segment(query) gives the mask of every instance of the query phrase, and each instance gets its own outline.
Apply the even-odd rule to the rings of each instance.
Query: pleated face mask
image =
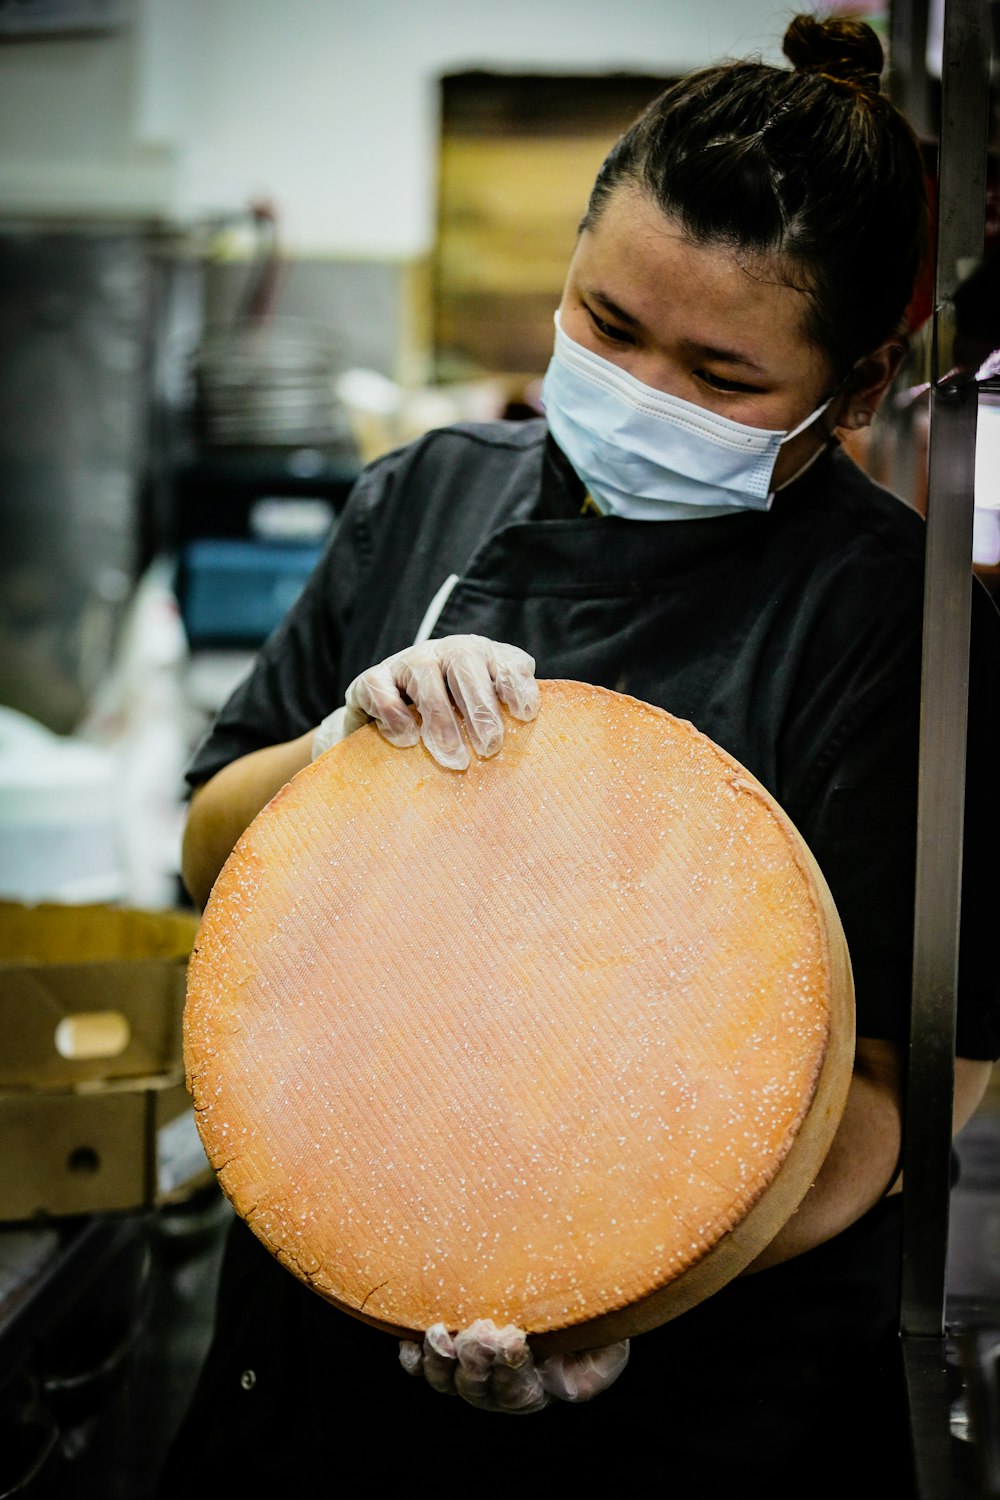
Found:
[[[829,406],[832,396],[791,431],[762,429],[745,425],[648,386],[564,334],[557,311],[554,352],[543,383],[542,400],[550,432],[602,512],[639,520],[679,519],[728,514],[740,510],[768,511],[772,497],[771,478],[781,447],[810,426]]]

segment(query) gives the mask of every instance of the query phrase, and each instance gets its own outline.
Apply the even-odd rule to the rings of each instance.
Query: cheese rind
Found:
[[[815,1177],[842,1110],[854,1051],[850,963],[833,903],[805,843],[771,796],[744,768],[691,726],[632,698],[583,684],[546,681],[534,723],[506,719],[502,751],[461,774],[442,770],[423,749],[394,750],[368,725],[305,769],[258,816],[234,849],[207,904],[189,974],[185,1051],[203,1144],[235,1209],[289,1269],[342,1309],[406,1336],[440,1322],[457,1329],[482,1316],[523,1327],[555,1349],[643,1331],[719,1288],[777,1232]]]

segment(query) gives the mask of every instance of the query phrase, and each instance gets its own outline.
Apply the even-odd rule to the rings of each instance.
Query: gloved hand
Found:
[[[542,1410],[552,1398],[573,1402],[587,1401],[612,1385],[628,1363],[629,1340],[587,1351],[546,1357],[536,1366],[524,1332],[512,1325],[498,1330],[493,1321],[484,1318],[452,1337],[443,1323],[433,1325],[425,1335],[423,1346],[411,1341],[401,1341],[399,1359],[407,1373],[424,1378],[437,1391],[457,1394],[479,1409],[527,1415]]]
[[[312,759],[372,719],[386,739],[397,747],[415,746],[421,739],[432,756],[447,769],[465,770],[471,757],[458,720],[460,715],[473,749],[482,757],[494,755],[502,744],[503,728],[497,702],[505,704],[514,717],[527,722],[535,717],[540,703],[533,658],[519,648],[473,635],[455,635],[409,647],[359,675],[348,687],[345,705],[323,721],[312,738]]]

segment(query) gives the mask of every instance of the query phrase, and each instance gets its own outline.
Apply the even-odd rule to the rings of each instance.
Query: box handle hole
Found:
[[[80,1146],[71,1151],[67,1159],[67,1168],[71,1173],[79,1175],[92,1175],[98,1171],[100,1164],[100,1158],[96,1150],[88,1146]]]
[[[131,1031],[128,1020],[123,1013],[112,1011],[80,1012],[62,1018],[55,1030],[55,1046],[61,1057],[72,1060],[86,1060],[117,1057],[125,1051],[131,1039]]]

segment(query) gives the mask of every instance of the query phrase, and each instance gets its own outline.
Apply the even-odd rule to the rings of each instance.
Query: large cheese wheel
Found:
[[[694,1305],[736,1275],[788,1219],[816,1176],[842,1111],[853,1060],[853,996],[846,944],[830,895],[804,842],[773,799],[747,771],[691,725],[634,699],[584,684],[546,681],[534,723],[506,722],[502,751],[459,774],[441,769],[423,748],[394,750],[368,725],[297,775],[260,814],[237,844],[208,901],[190,968],[184,1050],[203,1143],[231,1204],[287,1268],[340,1308],[397,1334],[414,1335],[439,1320],[456,1330],[481,1316],[527,1328],[541,1349],[582,1347],[641,1332]]]

